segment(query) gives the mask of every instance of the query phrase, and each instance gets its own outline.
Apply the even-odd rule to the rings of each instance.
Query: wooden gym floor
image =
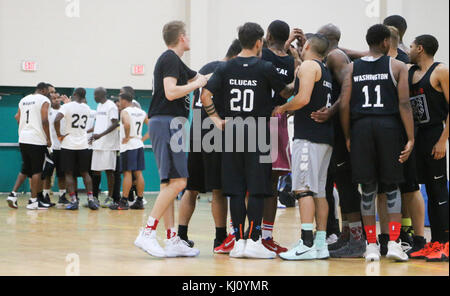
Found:
[[[139,228],[146,222],[148,213],[155,199],[155,195],[146,195],[148,202],[146,211],[112,211],[108,209],[101,209],[95,212],[85,208],[75,212],[56,209],[45,211],[27,211],[25,207],[27,200],[26,196],[19,197],[19,210],[10,209],[5,202],[6,194],[0,196],[0,275],[81,275],[85,276],[96,275],[155,275],[196,276],[200,275],[213,276],[261,275],[268,276],[348,276],[380,275],[385,276],[414,276],[418,275],[431,276],[449,276],[449,263],[428,263],[424,261],[410,261],[406,263],[395,263],[384,259],[379,263],[366,264],[363,259],[332,259],[320,261],[298,262],[287,262],[278,258],[273,260],[232,259],[225,255],[213,255],[212,246],[215,230],[210,211],[210,205],[205,195],[200,199],[190,225],[189,236],[200,250],[200,256],[196,258],[155,259],[133,246]],[[274,235],[276,240],[285,246],[291,246],[299,237],[299,219],[298,208],[278,209]],[[161,244],[164,234],[163,223],[160,224],[158,236]],[[81,195],[82,204],[86,195]],[[429,240],[429,228],[426,236]]]

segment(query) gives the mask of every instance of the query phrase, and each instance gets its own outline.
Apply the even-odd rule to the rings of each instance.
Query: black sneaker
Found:
[[[88,200],[88,205],[89,209],[93,210],[97,210],[99,209],[99,205],[96,203],[94,199],[90,200]]]
[[[45,200],[46,199],[42,197],[38,197],[37,199],[39,207],[40,208],[49,208],[51,207],[51,203],[46,202]]]
[[[346,245],[349,241],[349,234],[347,235],[345,235],[342,231],[341,234],[336,242],[332,244],[328,245],[328,250],[330,251],[334,251],[340,249]]]
[[[389,234],[382,234],[378,235],[378,240],[380,248],[380,254],[385,257],[388,251],[388,243],[390,239]]]
[[[143,199],[141,198],[137,198],[130,207],[130,209],[139,210],[145,209],[144,208]]]
[[[407,229],[404,229],[402,226],[400,234],[400,237],[399,237],[402,243],[403,247],[403,248],[407,247],[410,249],[414,247],[414,244],[412,232],[412,227],[407,227]]]
[[[117,203],[114,202],[113,204],[108,207],[112,210],[127,210],[129,209],[128,200],[121,198],[119,202]]]
[[[43,197],[43,201],[45,204],[49,204],[51,206],[49,207],[53,207],[57,204],[51,202],[51,200],[49,194],[46,194],[44,198]]]
[[[411,254],[419,251],[423,249],[425,249],[424,248],[426,244],[426,240],[424,237],[418,236],[413,236],[413,245],[411,249],[406,252],[409,258]]]
[[[69,203],[70,205],[70,201],[66,199],[65,192],[64,194],[60,196],[58,200],[57,207],[66,207]]]
[[[71,210],[73,211],[78,210],[79,206],[79,204],[78,200],[74,201],[73,201],[69,204],[68,205],[65,209],[67,210]]]
[[[339,249],[331,251],[330,252],[330,257],[333,258],[360,258],[364,257],[364,254],[366,250],[366,242],[362,238],[358,240],[355,240],[351,238],[344,246]]]

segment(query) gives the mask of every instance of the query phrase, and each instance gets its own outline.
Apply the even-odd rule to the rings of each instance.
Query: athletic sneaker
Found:
[[[331,251],[330,252],[330,257],[333,258],[360,258],[364,257],[364,254],[366,250],[366,243],[362,239],[358,240],[354,240],[352,237],[344,246],[339,249]]]
[[[130,209],[139,210],[143,210],[144,208],[143,200],[142,198],[138,198],[134,200],[133,203],[131,203],[129,202],[130,207],[129,207]]]
[[[78,210],[79,206],[79,203],[77,199],[76,201],[69,202],[71,203],[64,209],[69,210],[75,211],[73,210]]]
[[[328,249],[326,245],[323,246],[325,247],[319,248],[317,246],[313,246],[314,250],[315,248],[317,253],[316,258],[321,260],[324,259],[328,259],[330,256],[330,254]]]
[[[415,259],[410,256],[414,253],[416,253],[424,248],[426,244],[426,240],[424,237],[418,236],[414,236],[413,239],[413,246],[410,250],[406,251],[406,252],[410,259]]]
[[[156,231],[146,228],[141,228],[139,234],[136,239],[134,243],[135,245],[136,246],[145,252],[155,257],[166,257],[164,249],[160,246],[157,240],[156,235]]]
[[[214,253],[219,254],[228,254],[233,250],[235,243],[235,236],[231,234],[229,234],[227,238],[218,246],[214,248]]]
[[[104,201],[101,205],[102,208],[108,208],[114,204],[114,200],[112,198],[108,197],[106,197]]]
[[[442,262],[446,261],[447,258],[448,261],[448,256],[446,257],[444,250],[445,249],[445,245],[441,243],[437,242],[435,242],[429,254],[425,257],[427,262]]]
[[[388,243],[390,239],[389,234],[379,234],[378,237],[378,241],[380,248],[380,253],[383,257],[384,256],[387,254],[388,250]]]
[[[276,253],[277,254],[283,253],[288,251],[288,249],[281,246],[271,238],[269,239],[264,239],[262,240],[262,244],[269,250]]]
[[[433,248],[433,246],[436,242],[434,243],[430,242],[426,244],[425,245],[422,249],[421,249],[415,252],[410,253],[409,256],[412,259],[426,259],[426,255],[427,256],[432,252]]]
[[[401,262],[405,262],[409,260],[409,258],[407,254],[403,250],[401,242],[398,243],[394,241],[389,241],[388,244],[388,251],[386,255],[386,258],[395,260],[396,261]]]
[[[446,258],[445,259],[446,262],[449,262],[449,242],[446,242],[445,246],[444,244],[444,254]]]
[[[17,196],[11,192],[7,198],[7,202],[9,207],[15,209],[19,208],[18,207],[17,202]]]
[[[43,201],[45,204],[49,204],[51,206],[49,207],[53,207],[57,204],[51,202],[51,200],[49,194],[46,194],[44,198],[43,197]]]
[[[277,203],[277,208],[280,209],[286,209],[287,207],[278,200]]]
[[[263,245],[261,237],[256,242],[251,239],[248,239],[244,250],[244,255],[246,258],[263,259],[272,259],[276,257],[277,253],[269,250]]]
[[[50,206],[49,205],[42,202],[42,201],[38,199],[34,202],[30,202],[32,201],[30,199],[29,202],[27,206],[25,207],[29,210],[45,210],[49,209]]]
[[[243,258],[245,257],[244,254],[247,242],[248,241],[244,239],[240,239],[240,240],[235,241],[233,249],[229,252],[229,256],[233,258]]]
[[[167,257],[195,257],[199,255],[200,251],[197,249],[189,247],[188,243],[180,238],[179,236],[175,236],[170,239],[165,239],[165,248],[164,250]]]
[[[373,243],[371,244],[366,245],[366,250],[364,254],[365,260],[367,262],[380,261],[381,254],[380,251],[380,247],[376,244]]]
[[[98,210],[99,208],[98,204],[96,203],[94,199],[90,200],[88,200],[88,205],[89,209],[94,210]]]
[[[129,210],[128,201],[121,198],[118,203],[114,203],[108,207],[112,210]]]
[[[282,253],[279,254],[280,258],[284,259],[285,260],[312,260],[317,259],[317,253],[318,255],[317,249],[313,247],[315,246],[309,247],[304,245],[302,240],[300,239],[298,243],[290,250],[286,252]]]
[[[334,234],[329,235],[326,240],[327,245],[331,245],[337,242],[339,238],[338,235],[337,235],[333,233]]]
[[[71,202],[66,198],[65,193],[59,197],[57,205],[58,208],[63,207],[65,207]]]
[[[412,227],[408,227],[405,231],[402,226],[400,233],[399,239],[401,240],[403,250],[406,252],[410,251],[414,246],[414,244],[412,232]]]
[[[343,233],[342,232],[338,239],[335,243],[331,244],[328,245],[328,250],[331,251],[337,250],[345,246],[349,240],[349,235],[350,234],[346,235]]]

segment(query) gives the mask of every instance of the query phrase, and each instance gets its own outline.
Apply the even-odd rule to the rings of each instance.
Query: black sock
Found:
[[[186,225],[179,225],[178,228],[178,235],[181,239],[186,241],[188,240],[188,236],[187,234],[188,230],[188,226]]]
[[[304,245],[308,247],[312,247],[313,245],[313,231],[311,230],[304,230],[302,229],[301,239],[302,239]]]
[[[217,241],[222,242],[226,239],[227,235],[226,227],[216,227],[216,239]]]
[[[248,202],[248,219],[250,224],[249,229],[249,238],[256,242],[260,238],[261,234],[261,224],[263,216],[264,206],[264,196],[258,196],[250,195]]]
[[[233,226],[235,234],[236,240],[237,241],[244,237],[244,233],[243,233],[245,225],[245,221],[247,213],[245,202],[245,194],[241,196],[231,196],[230,199],[230,210],[232,221]]]
[[[134,191],[132,187],[129,192],[129,198],[128,196],[129,201],[133,201],[134,199]]]
[[[137,199],[142,201],[143,199],[143,197],[139,197],[138,195]]]
[[[92,179],[93,191],[93,196],[97,198],[98,198],[99,192],[99,188],[101,180],[101,175],[92,174],[91,179]]]

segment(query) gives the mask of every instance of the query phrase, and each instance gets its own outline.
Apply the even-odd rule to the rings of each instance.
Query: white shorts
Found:
[[[314,197],[319,198],[325,198],[326,194],[326,190],[325,190],[327,178],[327,174],[333,148],[327,144],[319,144],[310,142],[306,140],[298,140],[298,139],[293,142],[292,153],[292,191],[310,191],[314,193]]]
[[[94,150],[92,155],[91,170],[94,171],[98,171],[115,170],[116,168],[117,155],[117,151],[112,151]]]

